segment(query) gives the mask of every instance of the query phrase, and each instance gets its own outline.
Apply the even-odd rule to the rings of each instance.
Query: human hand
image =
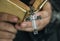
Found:
[[[14,39],[17,32],[17,29],[11,24],[7,22],[3,22],[5,21],[8,21],[12,23],[14,23],[12,22],[16,23],[18,19],[17,18],[17,17],[10,15],[6,13],[0,12],[0,41],[13,41],[13,39]]]
[[[38,20],[36,20],[36,23],[38,27],[37,28],[39,31],[43,29],[50,21],[51,17],[51,6],[49,2],[48,1],[41,11],[36,13],[35,15],[37,16],[41,16],[42,19]],[[19,25],[14,26],[19,30],[30,32],[32,32],[34,30],[32,26],[32,22],[30,21],[25,21]]]

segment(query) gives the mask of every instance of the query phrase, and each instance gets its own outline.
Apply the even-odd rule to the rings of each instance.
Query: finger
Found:
[[[41,18],[45,18],[52,15],[50,14],[52,13],[48,13],[47,11],[41,11],[37,13],[34,14],[37,16],[41,16]]]
[[[0,39],[0,41],[12,41],[14,40],[8,39]]]
[[[5,31],[11,33],[16,34],[17,31],[14,27],[14,26],[8,23],[0,22],[0,31]]]
[[[8,14],[9,13],[0,12],[0,21],[5,21],[16,22],[18,21],[18,18],[16,16]]]
[[[37,29],[40,30],[42,30],[49,22],[51,18],[50,14],[47,13],[49,12],[43,11],[39,12],[35,15],[39,16],[39,15],[43,18],[39,20],[36,20]],[[22,22],[24,23],[20,24],[20,29],[18,25],[18,29],[25,31],[33,31],[34,30],[32,26],[32,22],[30,21],[26,21],[28,22]],[[46,14],[48,15],[45,15]]]
[[[34,30],[32,26],[32,22],[23,22],[22,24],[18,25],[18,24],[14,26],[19,30],[23,31],[32,32]]]
[[[31,27],[22,27],[18,25],[15,26],[17,30],[22,31],[32,32],[33,30],[33,28]]]
[[[28,21],[29,22],[23,22],[20,26],[18,25],[15,27],[19,30],[30,32],[34,31],[34,28],[32,26],[32,22]],[[37,30],[39,31],[43,29],[49,22],[50,21],[50,17],[48,17],[40,20],[36,20]]]
[[[14,39],[15,38],[15,34],[9,33],[10,32],[0,31],[0,39]]]

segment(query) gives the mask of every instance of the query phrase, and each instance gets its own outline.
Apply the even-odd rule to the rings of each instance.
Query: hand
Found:
[[[15,39],[15,33],[16,35],[17,31],[13,25],[9,23],[4,22],[2,21],[7,21],[16,23],[18,19],[17,18],[17,17],[10,15],[6,13],[1,12],[0,15],[0,41],[13,41],[14,37]]]
[[[41,16],[42,19],[40,20],[36,20],[36,23],[38,27],[37,28],[39,31],[43,29],[50,21],[51,17],[51,6],[49,2],[48,1],[41,11],[35,14],[35,15],[40,16]],[[25,22],[27,21],[25,21],[19,25],[14,26],[19,30],[30,32],[32,32],[34,30],[32,26],[32,22],[30,21]]]

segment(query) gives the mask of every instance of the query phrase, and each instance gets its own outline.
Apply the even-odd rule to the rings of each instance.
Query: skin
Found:
[[[9,23],[4,22],[0,22],[0,41],[13,41],[13,39],[14,39],[17,32],[17,30],[27,31],[28,32],[32,32],[33,30],[32,24],[31,21],[25,21],[20,24],[19,25],[17,24],[15,26]],[[49,2],[48,1],[41,11],[35,14],[35,15],[40,16],[43,18],[40,20],[36,20],[37,26],[39,27],[37,27],[39,31],[43,29],[49,22],[51,18],[51,6]],[[2,13],[4,14],[0,13],[0,21],[7,21],[17,23],[18,20],[18,18],[16,16],[10,15],[6,13]]]
[[[47,1],[47,4],[43,7],[42,11],[40,11],[34,15],[39,16],[43,17],[42,18],[41,20],[36,20],[36,23],[38,27],[37,27],[39,31],[43,29],[50,21],[51,17],[51,11],[52,13],[51,8],[51,7],[49,3]],[[32,22],[30,21],[25,22],[27,21],[25,21],[19,25],[14,26],[19,30],[31,32],[34,30],[32,26]]]
[[[0,37],[0,41],[13,41],[13,39],[14,39],[17,32],[17,30],[12,24],[4,22],[0,22]],[[14,16],[6,14],[2,14],[2,17],[0,17],[0,21],[2,20],[6,20],[12,22],[17,22],[17,18]],[[7,19],[6,16],[9,16]],[[1,15],[1,14],[0,13],[0,15]]]

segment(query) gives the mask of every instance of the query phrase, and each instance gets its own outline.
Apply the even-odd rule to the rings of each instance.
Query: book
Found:
[[[25,15],[29,15],[30,7],[25,4],[22,2],[18,0],[0,0],[0,13],[2,13],[2,12],[14,15],[18,17],[20,22],[21,22],[26,18],[24,17],[28,17]],[[34,11],[37,11],[38,10],[40,5],[42,4],[43,0],[35,0],[35,1],[32,6],[33,8],[34,6]]]

